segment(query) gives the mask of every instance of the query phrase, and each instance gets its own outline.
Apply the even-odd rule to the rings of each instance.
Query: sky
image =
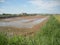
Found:
[[[0,0],[0,14],[3,13],[10,13],[14,14],[25,13],[43,13],[46,14],[44,13],[53,14],[60,14],[60,0]]]

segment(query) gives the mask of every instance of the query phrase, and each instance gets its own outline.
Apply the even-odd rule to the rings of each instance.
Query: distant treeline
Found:
[[[19,14],[8,14],[2,13],[4,14],[0,14],[0,19],[7,18],[19,17],[26,16],[31,16],[42,15],[60,15],[58,14],[29,14],[25,13]]]
[[[0,14],[0,19],[7,18],[17,17],[28,16],[32,16],[37,14],[31,14],[23,13],[21,14]]]

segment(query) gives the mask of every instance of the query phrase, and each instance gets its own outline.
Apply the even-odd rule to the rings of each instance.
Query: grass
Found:
[[[55,15],[55,17],[60,23],[60,15]]]
[[[51,16],[49,20],[45,26],[43,27],[42,28],[43,32],[42,30],[39,34],[39,36],[36,36],[39,37],[40,43],[41,41],[40,45],[60,45],[60,25],[57,20],[53,17]],[[37,39],[38,39],[39,38],[37,38]]]
[[[16,36],[8,38],[5,33],[5,35],[0,34],[0,45],[60,45],[60,25],[58,21],[52,16],[51,16],[47,23],[41,28],[41,31],[37,32],[33,37],[29,36],[30,37],[20,36]],[[7,37],[7,38],[6,39],[6,37]]]

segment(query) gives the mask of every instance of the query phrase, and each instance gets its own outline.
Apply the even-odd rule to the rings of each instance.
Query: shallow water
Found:
[[[0,22],[0,26],[9,26],[21,28],[32,28],[33,26],[38,24],[47,19],[48,18],[36,18],[34,19],[23,19],[15,21],[7,22]],[[33,20],[33,21],[32,22],[32,20]]]

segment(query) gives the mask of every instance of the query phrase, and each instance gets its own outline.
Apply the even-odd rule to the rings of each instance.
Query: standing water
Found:
[[[0,21],[0,26],[11,26],[9,27],[13,26],[12,27],[25,28],[32,28],[33,26],[38,24],[42,22],[47,19],[46,16],[45,18],[41,18],[29,19],[23,19],[15,21],[5,22]]]

